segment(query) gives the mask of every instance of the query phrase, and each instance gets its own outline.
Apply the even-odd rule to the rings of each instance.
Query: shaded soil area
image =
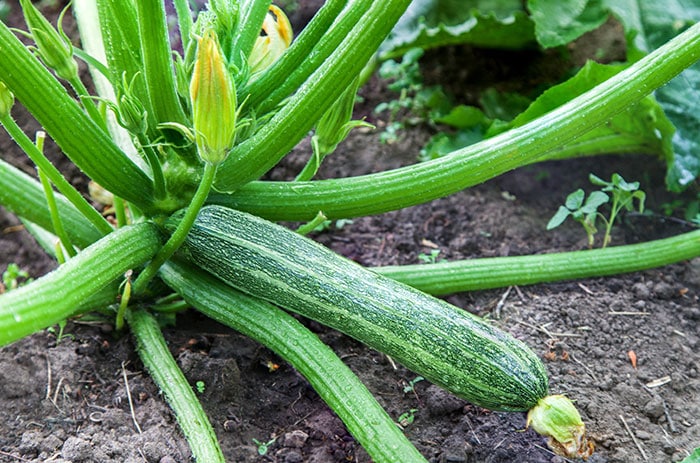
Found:
[[[449,302],[486,318],[526,343],[545,361],[552,393],[565,393],[575,400],[597,449],[589,462],[678,462],[700,443],[700,328],[700,260],[622,276],[457,294],[446,297]],[[76,320],[69,322],[59,342],[56,329],[40,332],[0,349],[0,462],[117,462],[182,463],[190,461],[190,452],[172,414],[140,362],[130,336],[116,336],[107,324]],[[606,157],[544,163],[523,168],[449,197],[399,211],[363,218],[314,234],[313,238],[343,255],[366,266],[421,263],[419,255],[439,250],[438,259],[458,259],[568,251],[587,247],[585,233],[573,223],[546,233],[545,225],[569,192],[581,187],[590,191],[589,172],[608,179],[615,171],[628,180],[639,180],[647,195],[648,209],[658,214],[676,198],[664,190],[662,161],[640,156]],[[369,458],[303,378],[264,347],[199,315],[189,312],[179,316],[178,325],[164,331],[172,351],[194,388],[200,380],[206,386],[199,396],[215,428],[228,462],[300,463],[369,462]],[[354,370],[392,417],[404,424],[406,435],[431,462],[508,462],[559,463],[567,461],[550,453],[544,439],[525,427],[525,413],[495,413],[476,407],[428,383],[383,355],[339,333],[312,322],[303,321]],[[321,178],[356,175],[413,164],[433,128],[417,126],[392,145],[379,144],[377,131],[356,131],[322,167]],[[36,278],[55,267],[13,216],[0,209],[0,272],[13,261]],[[688,224],[657,214],[645,216],[628,215],[613,232],[613,245],[649,240],[688,231]],[[380,81],[374,80],[360,93],[364,99],[356,111],[381,128],[382,120],[371,112],[377,103],[393,96]],[[310,151],[306,140],[268,177],[289,179],[301,168]],[[465,58],[487,60],[488,51],[451,49],[447,52],[456,69],[444,68],[446,80],[459,75],[468,81],[468,73],[458,73]],[[0,156],[32,171],[4,134],[0,134]],[[38,128],[18,106],[12,113],[29,133]],[[73,169],[66,173],[84,192],[86,181]],[[440,61],[440,52],[425,59]],[[54,159],[62,166],[66,165],[55,152]]]

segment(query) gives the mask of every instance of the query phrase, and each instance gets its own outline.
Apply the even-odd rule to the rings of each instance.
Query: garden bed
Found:
[[[530,346],[545,361],[552,393],[564,393],[576,401],[596,450],[590,462],[679,461],[700,442],[700,353],[699,263],[694,261],[629,275],[459,294],[446,297],[449,302],[488,319]],[[41,332],[0,349],[0,404],[6,418],[0,422],[0,461],[57,462],[188,462],[190,453],[169,409],[140,363],[129,336],[115,336],[108,325],[77,321],[69,322],[59,343],[55,332]],[[658,215],[628,217],[613,231],[613,245],[646,241],[687,231],[689,225],[660,215],[673,198],[664,188],[664,163],[651,157],[627,155],[541,163],[523,168],[455,195],[401,211],[360,218],[311,236],[343,255],[366,266],[421,263],[420,257],[439,249],[438,260],[546,253],[582,249],[587,246],[585,232],[573,223],[547,233],[546,224],[567,195],[579,187],[590,190],[589,172],[608,179],[615,171],[628,180],[638,180],[647,195],[647,208]],[[165,334],[172,351],[193,387],[203,386],[200,397],[219,438],[228,462],[366,462],[370,459],[301,376],[263,347],[197,314],[185,312]],[[431,462],[563,462],[547,448],[545,440],[525,427],[525,414],[490,412],[456,398],[350,338],[312,322],[304,322],[354,370],[389,414],[404,426],[406,435]],[[384,170],[416,162],[419,148],[433,132],[420,125],[405,132],[400,140],[390,145],[378,143],[378,131],[356,130],[322,166],[320,177],[342,177]],[[36,278],[54,267],[13,216],[2,211],[0,218],[0,271],[14,261]],[[488,60],[488,51],[448,49],[427,56],[435,64],[448,60],[458,65],[430,68],[468,94],[470,72],[458,72],[465,57]],[[376,77],[360,93],[364,99],[356,111],[381,129],[383,120],[371,111],[378,103],[394,97]],[[301,168],[310,151],[305,141],[269,177],[289,179]],[[1,156],[29,169],[20,152],[1,134]],[[18,107],[13,114],[29,133],[37,128]],[[74,170],[70,178],[85,192],[85,180]]]

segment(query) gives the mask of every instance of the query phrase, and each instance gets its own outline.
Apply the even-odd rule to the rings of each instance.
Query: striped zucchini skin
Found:
[[[527,411],[548,393],[548,380],[542,363],[528,347],[508,334],[459,308],[371,271],[292,231],[252,215],[220,206],[207,206],[202,209],[181,250],[181,255],[233,287],[338,330],[382,352],[428,380],[477,405],[496,411]],[[165,225],[174,230],[178,219],[177,213]]]

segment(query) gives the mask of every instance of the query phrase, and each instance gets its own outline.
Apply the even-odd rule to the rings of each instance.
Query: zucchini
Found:
[[[525,344],[479,318],[445,302],[371,271],[292,231],[255,216],[228,208],[213,205],[202,208],[179,253],[183,257],[214,275],[231,286],[340,331],[384,353],[426,379],[479,406],[498,411],[527,411],[548,393],[548,381],[542,362]],[[177,213],[166,222],[166,229],[174,230],[181,214]]]

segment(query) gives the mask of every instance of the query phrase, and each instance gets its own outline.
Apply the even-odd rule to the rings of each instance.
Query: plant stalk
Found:
[[[0,295],[0,346],[10,343],[34,332],[55,324],[78,313],[79,307],[84,301],[121,276],[128,270],[139,266],[156,254],[162,243],[159,228],[151,223],[142,223],[119,229],[90,246],[49,274],[15,290]]]
[[[43,153],[22,130],[10,115],[4,117],[0,117],[0,122],[5,128],[8,133],[33,162],[48,178],[65,197],[83,214],[86,219],[90,221],[95,228],[105,235],[113,231],[112,227],[100,213],[94,209],[76,189],[72,186],[46,157]]]
[[[458,292],[482,290],[515,285],[526,285],[576,279],[607,276],[644,270],[679,262],[700,256],[700,229],[673,237],[643,243],[588,250],[537,255],[484,258],[432,264],[374,267],[373,271],[434,295],[444,295]]]
[[[278,113],[277,113],[253,136],[234,147],[227,160],[222,163],[216,183],[216,189],[220,191],[232,191],[261,176],[271,168],[301,140],[329,107],[335,102],[361,71],[383,39],[389,32],[409,4],[410,0],[386,0],[381,2],[372,2],[370,7],[330,56],[309,77]],[[305,220],[310,220],[317,211],[322,209],[318,209]],[[364,1],[357,1],[359,8]]]
[[[89,177],[113,193],[137,204],[147,211],[153,202],[152,183],[148,176],[119,149],[104,130],[90,119],[65,89],[13,34],[6,25],[0,22],[0,78],[34,117],[68,157]]]
[[[209,420],[194,392],[169,350],[157,321],[152,315],[141,309],[128,311],[127,320],[137,344],[138,353],[144,365],[156,384],[163,392],[167,401],[175,413],[176,418],[190,446],[195,461],[210,463],[226,463],[216,436]]]
[[[46,230],[54,232],[50,213],[48,209],[41,184],[33,178],[0,159],[0,204],[17,215],[32,222]],[[85,248],[101,238],[105,234],[98,229],[70,202],[63,195],[55,195],[58,209],[70,240],[80,248]]]

